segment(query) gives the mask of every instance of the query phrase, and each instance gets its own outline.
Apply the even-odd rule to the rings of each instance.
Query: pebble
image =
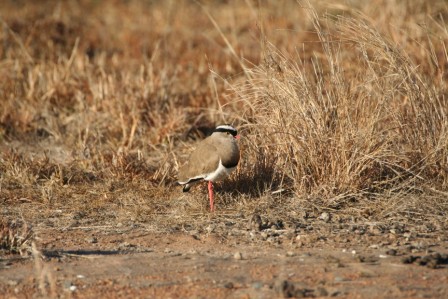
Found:
[[[324,221],[325,222],[329,222],[331,218],[330,214],[326,212],[323,212],[319,217],[319,219]]]
[[[386,254],[392,256],[396,256],[397,254],[397,250],[393,249],[390,249],[386,251]]]
[[[234,284],[232,282],[228,282],[224,284],[224,288],[231,289],[235,288],[234,287]]]
[[[376,263],[378,262],[378,258],[376,256],[368,255],[367,256],[363,255],[357,255],[356,258],[359,262],[364,263]]]
[[[376,227],[371,228],[373,227],[371,227],[370,230],[371,234],[374,235],[380,235],[384,232],[382,230]]]
[[[98,243],[98,239],[95,237],[91,237],[87,239],[87,243],[88,242],[93,244]]]
[[[256,289],[261,289],[263,287],[263,283],[259,281],[256,282],[255,281],[252,285],[252,288],[258,290]]]
[[[216,226],[214,225],[210,225],[206,227],[206,231],[209,233],[213,232],[215,230]]]
[[[234,257],[234,259],[238,260],[242,260],[243,258],[242,253],[240,252],[235,252]]]

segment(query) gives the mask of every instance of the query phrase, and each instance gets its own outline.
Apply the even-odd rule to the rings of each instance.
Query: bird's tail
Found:
[[[190,184],[186,184],[184,185],[183,186],[182,192],[183,191],[184,192],[188,192],[190,190],[191,186]]]

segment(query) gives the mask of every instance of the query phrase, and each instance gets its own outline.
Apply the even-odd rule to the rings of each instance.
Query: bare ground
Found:
[[[260,222],[258,216],[236,218],[220,217],[218,211],[216,216],[211,215],[202,231],[190,226],[175,226],[163,232],[156,232],[153,226],[140,224],[125,227],[120,223],[114,226],[76,226],[63,229],[45,226],[37,227],[39,258],[14,256],[2,256],[0,262],[0,292],[3,298],[67,297],[80,298],[215,298],[335,297],[340,298],[443,298],[448,292],[448,235],[425,225],[408,226],[397,224],[377,226],[373,224],[363,225],[336,223],[324,215],[318,219],[305,219],[295,227],[271,222],[264,219]]]

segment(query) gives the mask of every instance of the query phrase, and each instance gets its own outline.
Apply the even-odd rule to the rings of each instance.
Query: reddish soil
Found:
[[[202,232],[181,229],[160,233],[144,227],[91,228],[77,227],[63,230],[46,228],[38,231],[40,258],[13,256],[1,256],[0,264],[0,298],[68,297],[75,298],[276,298],[280,297],[393,298],[446,298],[448,291],[448,244],[446,235],[438,233],[425,233],[420,229],[366,229],[362,227],[348,228],[317,221],[308,227],[316,227],[315,231],[308,232],[295,230],[257,227],[249,228],[239,227],[233,223],[226,223],[227,231],[219,229]]]

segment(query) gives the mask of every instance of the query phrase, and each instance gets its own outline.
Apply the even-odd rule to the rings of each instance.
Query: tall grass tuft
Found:
[[[431,77],[421,71],[403,49],[378,31],[361,16],[353,17],[329,16],[320,17],[310,8],[309,13],[321,49],[315,52],[310,58],[302,56],[300,50],[294,55],[284,53],[266,41],[262,64],[246,71],[250,75],[244,84],[234,86],[248,107],[245,117],[249,134],[249,144],[253,145],[252,154],[261,153],[267,157],[275,157],[275,172],[288,179],[297,194],[319,195],[328,198],[351,198],[399,191],[414,192],[422,190],[430,185],[432,189],[447,190],[448,125],[447,120],[448,107],[442,89],[436,85]]]

